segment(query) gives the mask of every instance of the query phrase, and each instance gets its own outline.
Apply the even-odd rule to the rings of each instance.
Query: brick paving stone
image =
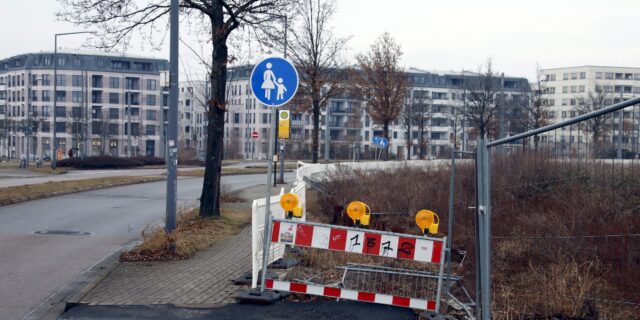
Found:
[[[190,306],[200,306],[215,307],[233,302],[236,295],[247,287],[233,285],[230,281],[251,270],[251,240],[250,227],[246,227],[237,235],[221,242],[187,260],[164,262],[129,262],[121,263],[90,292],[80,302],[92,305],[127,305],[170,304]]]

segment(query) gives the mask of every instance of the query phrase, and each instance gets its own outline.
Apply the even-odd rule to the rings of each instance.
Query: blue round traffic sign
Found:
[[[292,99],[296,92],[298,87],[299,79],[297,71],[291,62],[285,59],[278,57],[271,57],[263,60],[256,65],[253,70],[251,76],[251,88],[254,96],[262,103],[271,107],[277,107],[285,104]]]
[[[384,148],[388,147],[388,140],[384,137],[378,136],[374,136],[372,140],[373,144],[380,148]]]

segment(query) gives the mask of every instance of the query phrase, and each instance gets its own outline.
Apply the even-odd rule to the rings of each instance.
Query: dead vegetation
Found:
[[[251,207],[243,208],[222,208],[220,218],[201,218],[198,213],[198,208],[181,210],[178,216],[176,228],[171,234],[167,234],[162,226],[147,226],[141,233],[141,243],[132,250],[124,253],[120,257],[120,261],[161,261],[185,259],[200,251],[208,248],[220,241],[228,238],[240,232],[251,220]],[[237,193],[229,190],[223,183],[221,191],[220,202],[225,203],[241,202],[245,201]]]
[[[640,166],[625,166],[597,163],[561,162],[519,155],[504,159],[494,157],[492,173],[492,258],[493,310],[495,319],[632,319],[640,312],[640,240],[637,235],[640,227]],[[419,234],[412,217],[419,209],[430,209],[441,215],[440,236],[447,232],[449,169],[415,169],[405,168],[392,172],[379,171],[366,173],[341,168],[327,174],[330,178],[326,184],[329,195],[318,194],[316,202],[312,194],[309,203],[320,221],[346,225],[350,223],[343,212],[349,201],[358,200],[367,203],[373,211],[384,213],[372,218],[372,228],[396,232]],[[471,292],[475,291],[474,211],[470,209],[475,203],[475,177],[473,164],[457,166],[454,238],[454,273],[464,275],[466,288]],[[463,264],[455,255],[461,250],[467,251]]]
[[[236,234],[250,222],[250,209],[222,208],[221,218],[201,218],[198,214],[198,209],[189,210],[180,214],[177,223],[177,229],[168,236],[162,227],[147,227],[142,233],[142,243],[132,250],[124,253],[120,256],[120,261],[157,261],[176,260],[188,258],[197,252],[210,247],[219,241]]]

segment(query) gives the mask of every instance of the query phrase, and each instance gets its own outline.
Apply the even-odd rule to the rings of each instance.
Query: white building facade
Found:
[[[161,82],[161,73],[168,69],[168,60],[103,53],[85,53],[69,51],[57,53],[57,76],[54,80],[53,53],[48,52],[25,54],[0,60],[0,82],[5,84],[3,90],[6,101],[4,110],[7,120],[5,126],[9,133],[5,150],[0,152],[12,158],[19,158],[28,153],[40,158],[53,155],[53,133],[55,129],[59,150],[65,157],[72,148],[74,154],[125,156],[130,147],[133,155],[164,156],[164,123],[163,118],[166,113],[168,94]],[[128,128],[129,118],[131,123],[131,135]],[[55,80],[58,86],[53,93]],[[57,122],[52,121],[55,112]],[[54,98],[57,106],[54,111]]]
[[[612,105],[619,102],[640,96],[640,68],[626,67],[592,66],[579,66],[562,68],[542,69],[542,79],[541,88],[549,113],[549,123],[556,123],[576,116],[586,109],[582,106],[589,101],[590,97],[600,96],[603,102],[601,107]],[[620,118],[607,119],[602,139],[616,141],[618,135],[623,134],[624,149],[637,151],[639,114],[635,114],[635,108],[627,108],[622,115],[628,131],[621,133],[617,131]],[[577,126],[571,130],[564,130],[559,134],[542,136],[543,141],[574,143],[588,143],[591,135],[584,130],[579,130]],[[630,126],[634,130],[629,130]]]
[[[206,142],[208,121],[207,114],[207,106],[210,89],[208,81],[184,81],[180,82],[179,95],[179,119],[180,123],[179,128],[179,142],[182,149],[192,152],[197,158],[203,158],[206,153]]]
[[[402,115],[389,128],[389,150],[397,159],[406,159],[408,151],[410,158],[428,157],[447,156],[454,140],[459,148],[465,131],[460,128],[463,123],[452,124],[451,120],[455,113],[452,108],[461,107],[464,103],[461,85],[464,77],[474,76],[470,73],[448,72],[432,72],[415,69],[408,70],[409,81],[406,107],[424,105],[421,110],[424,114],[424,129],[412,124],[411,134],[412,146],[407,149],[407,129],[403,124]],[[252,159],[265,159],[269,141],[271,117],[269,109],[257,101],[252,95],[249,80],[252,66],[244,66],[229,70],[227,88],[227,101],[229,108],[227,115],[225,131],[225,152],[226,157]],[[321,109],[319,143],[319,158],[325,158],[325,142],[330,141],[330,159],[352,158],[354,150],[358,150],[366,159],[375,156],[375,147],[372,142],[373,136],[381,136],[383,132],[381,125],[375,123],[367,111],[367,104],[345,90],[341,95],[330,99],[326,107]],[[313,125],[311,112],[300,111],[293,101],[284,107],[292,111],[291,121],[291,138],[285,141],[287,153],[295,158],[310,158]],[[530,88],[526,78],[506,77],[503,80],[503,92],[508,101],[517,100]],[[258,139],[251,138],[252,132],[258,132]],[[421,142],[427,145],[420,149]],[[327,122],[327,110],[329,115]]]

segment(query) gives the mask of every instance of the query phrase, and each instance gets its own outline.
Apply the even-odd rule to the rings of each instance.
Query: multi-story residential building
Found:
[[[542,76],[541,89],[549,111],[549,122],[554,123],[571,118],[587,111],[611,105],[621,101],[640,96],[640,68],[597,66],[581,66],[549,69],[542,70]],[[628,108],[622,115],[624,123],[629,124],[633,123],[631,127],[636,129],[630,130],[633,134],[623,133],[623,148],[637,150],[637,134],[638,122],[640,115],[635,115],[632,109]],[[575,142],[586,143],[590,137],[589,131],[581,130],[577,126],[572,130],[564,130],[559,137],[547,135],[542,137],[543,141],[557,140],[561,142],[571,143]],[[618,133],[616,125],[621,119],[615,118],[606,122],[604,136],[601,138],[616,141]],[[592,104],[596,99],[602,105],[586,107],[585,105]],[[635,149],[630,147],[636,145]]]
[[[8,120],[6,112],[7,111],[6,102],[6,89],[5,77],[0,76],[0,159],[6,159],[9,154],[9,129]]]
[[[0,79],[4,79],[7,119],[13,124],[9,126],[10,143],[8,155],[13,158],[25,155],[29,144],[29,153],[40,157],[53,156],[53,131],[56,131],[57,144],[64,155],[71,149],[75,153],[84,152],[88,155],[108,154],[121,156],[128,154],[129,142],[128,123],[131,119],[131,147],[133,154],[164,156],[163,127],[163,110],[166,106],[167,94],[161,83],[161,73],[168,68],[168,61],[120,54],[64,51],[57,54],[57,75],[54,80],[53,56],[52,52],[31,53],[0,60]],[[54,112],[56,116],[56,123],[52,123]],[[53,93],[55,80],[58,89]],[[54,111],[54,98],[57,106]]]
[[[179,145],[184,151],[193,150],[194,155],[199,158],[203,158],[206,151],[206,141],[208,120],[206,111],[210,89],[208,81],[185,81],[180,83],[179,94],[179,119],[180,123],[179,128]]]
[[[431,72],[411,68],[408,72],[409,80],[407,106],[411,105],[421,112],[422,126],[412,124],[410,156],[415,159],[422,152],[425,157],[444,156],[454,141],[460,146],[463,131],[472,133],[467,124],[467,130],[460,129],[463,121],[453,123],[452,118],[460,116],[455,109],[464,104],[464,94],[462,88],[463,79],[476,76],[468,72]],[[252,96],[249,81],[252,66],[244,66],[228,71],[227,100],[229,109],[225,131],[226,156],[248,158],[265,158],[268,146],[270,126],[270,111]],[[356,147],[366,156],[374,154],[373,137],[382,135],[382,127],[375,123],[367,111],[367,104],[345,89],[339,96],[331,98],[321,112],[319,155],[323,155],[326,141],[330,141],[331,158],[347,158]],[[285,107],[292,110],[291,137],[286,143],[290,145],[287,152],[295,157],[310,157],[312,131],[313,127],[311,113],[301,109],[292,102]],[[407,130],[400,116],[389,128],[390,151],[399,158],[406,158],[407,146]],[[500,91],[505,93],[505,101],[523,101],[522,96],[530,90],[526,78],[504,77]],[[506,126],[505,136],[517,130]],[[258,139],[251,139],[251,132],[258,132]],[[421,143],[427,147],[420,148]]]

